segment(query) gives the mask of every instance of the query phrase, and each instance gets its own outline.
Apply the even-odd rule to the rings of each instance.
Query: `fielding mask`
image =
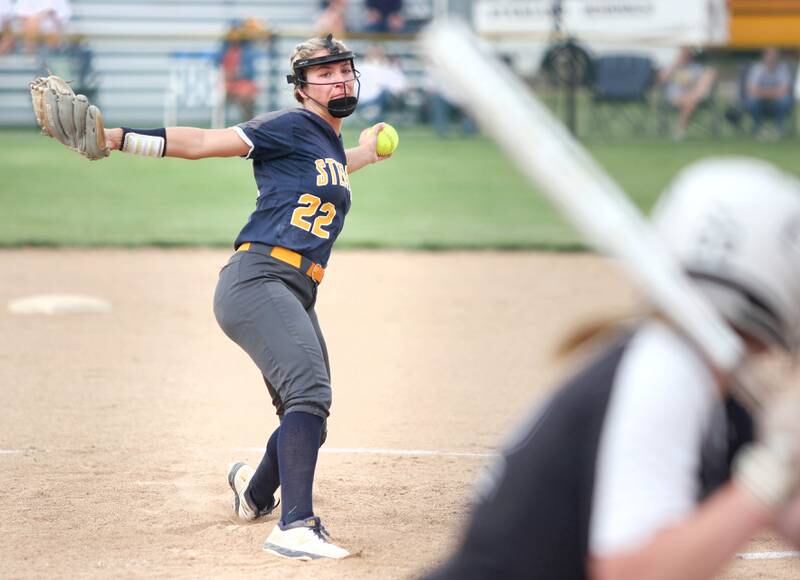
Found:
[[[343,118],[352,114],[357,106],[360,89],[359,73],[354,67],[353,62],[356,55],[350,51],[343,51],[333,42],[333,35],[329,34],[324,40],[325,47],[330,54],[317,57],[296,60],[292,65],[293,74],[287,75],[287,82],[299,88],[305,85],[326,85],[343,84],[345,88],[345,95],[328,101],[327,105],[321,103],[310,97],[310,99],[327,110],[334,118]],[[326,83],[312,83],[306,80],[306,69],[320,65],[340,62],[349,61],[353,71],[353,79],[357,85],[355,95],[347,94],[347,84],[342,81]]]

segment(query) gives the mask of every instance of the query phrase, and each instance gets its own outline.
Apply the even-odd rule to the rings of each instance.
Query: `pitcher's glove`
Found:
[[[102,114],[96,106],[90,104],[84,95],[76,95],[67,82],[55,75],[39,77],[29,84],[36,119],[44,134],[52,137],[91,160],[100,159],[111,155],[106,143]]]

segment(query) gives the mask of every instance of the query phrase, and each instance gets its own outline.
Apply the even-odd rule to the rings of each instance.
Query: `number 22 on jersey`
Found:
[[[328,239],[330,235],[324,228],[330,225],[336,214],[335,206],[330,201],[323,204],[317,196],[307,193],[303,193],[298,200],[299,206],[292,212],[291,223],[292,225],[309,232],[316,236],[324,239]]]

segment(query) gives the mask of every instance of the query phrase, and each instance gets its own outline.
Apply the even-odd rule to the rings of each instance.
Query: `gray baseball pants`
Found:
[[[326,345],[314,309],[318,285],[298,269],[261,252],[249,250],[235,253],[221,270],[214,298],[214,310],[217,321],[224,332],[248,354],[261,371],[279,416],[289,412],[304,411],[326,419],[329,414],[332,398],[329,361]]]

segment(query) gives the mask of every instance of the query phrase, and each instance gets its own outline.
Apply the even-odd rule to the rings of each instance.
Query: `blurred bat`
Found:
[[[432,25],[422,35],[423,50],[441,73],[443,81],[463,97],[464,103],[485,132],[496,141],[527,179],[538,187],[595,249],[617,259],[620,264],[643,289],[655,306],[690,338],[720,371],[728,375],[739,371],[744,361],[745,348],[740,338],[694,286],[646,219],[630,201],[622,189],[600,166],[585,149],[511,71],[499,59],[495,58],[463,24],[443,22]]]

